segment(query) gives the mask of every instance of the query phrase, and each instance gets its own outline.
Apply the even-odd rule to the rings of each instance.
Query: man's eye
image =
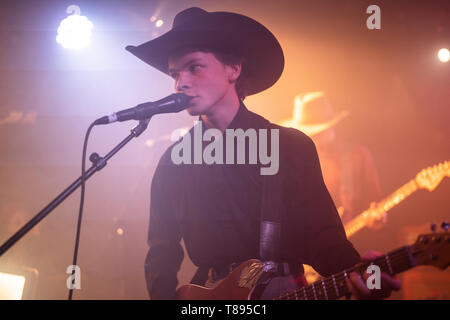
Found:
[[[190,71],[193,72],[198,71],[201,66],[199,65],[191,65],[190,67]]]

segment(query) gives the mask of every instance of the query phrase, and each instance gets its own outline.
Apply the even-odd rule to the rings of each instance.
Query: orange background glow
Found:
[[[365,11],[372,1],[205,0],[201,1],[77,1],[83,14],[87,16],[95,25],[91,46],[79,52],[65,51],[55,40],[57,26],[66,15],[65,11],[70,1],[21,1],[1,1],[0,8],[0,33],[2,41],[0,53],[0,244],[5,241],[80,175],[82,145],[86,128],[98,117],[147,101],[154,101],[173,92],[173,84],[170,78],[146,65],[124,50],[126,45],[136,45],[168,31],[176,13],[188,7],[199,6],[209,11],[231,11],[250,16],[267,26],[277,37],[285,53],[285,69],[279,81],[271,88],[244,101],[248,108],[274,122],[292,116],[295,94],[323,90],[337,110],[349,110],[350,115],[335,128],[347,140],[363,144],[372,152],[379,172],[382,190],[386,196],[414,177],[423,168],[450,159],[450,64],[437,60],[437,50],[450,47],[450,13],[448,1],[376,1],[381,9],[381,30],[367,30]],[[178,128],[192,126],[194,119],[185,112],[173,115],[158,115],[153,118],[147,131],[124,148],[98,173],[87,183],[78,263],[82,273],[82,289],[74,293],[74,299],[147,299],[143,267],[147,247],[146,242],[149,219],[150,182],[158,160],[171,141],[159,138]],[[65,270],[72,260],[80,193],[79,189],[0,259],[0,264],[31,266],[39,270],[39,284],[33,297],[39,299],[65,299],[67,294]],[[409,235],[429,230],[427,225],[450,219],[450,179],[446,177],[433,192],[420,190],[390,211],[386,225],[381,230],[366,230],[351,239],[357,248],[362,241],[378,251],[385,252],[415,240]],[[95,151],[102,156],[127,135],[135,123],[125,122],[94,128],[89,142],[88,155]],[[186,257],[179,274],[180,284],[188,283],[196,269]],[[159,27],[149,20],[153,16],[165,22]],[[408,298],[402,290],[394,298]]]

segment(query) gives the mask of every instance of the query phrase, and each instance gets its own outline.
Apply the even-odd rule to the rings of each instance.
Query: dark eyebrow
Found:
[[[200,62],[201,62],[201,59],[197,58],[194,58],[190,60],[183,65],[181,69],[183,69],[187,66],[193,63]],[[173,73],[177,71],[176,69],[171,68],[168,70],[169,74]]]

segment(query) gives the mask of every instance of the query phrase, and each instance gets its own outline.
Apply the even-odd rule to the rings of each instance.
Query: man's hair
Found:
[[[178,56],[186,54],[197,51],[211,53],[224,65],[228,65],[228,66],[241,64],[241,72],[238,78],[235,83],[235,87],[237,95],[240,100],[244,100],[248,94],[248,78],[246,75],[247,70],[246,66],[246,62],[244,58],[240,56],[234,54],[228,53],[224,53],[210,48],[197,46],[192,46],[188,47],[184,47],[172,52],[172,56]]]

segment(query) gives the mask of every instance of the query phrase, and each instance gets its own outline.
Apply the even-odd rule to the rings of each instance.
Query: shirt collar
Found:
[[[238,110],[236,114],[226,129],[235,129],[239,128],[246,129],[250,127],[251,127],[251,113],[247,108],[243,102],[244,101],[240,100],[240,104]],[[199,116],[197,121],[202,121],[201,116]],[[202,129],[205,130],[205,128]]]

